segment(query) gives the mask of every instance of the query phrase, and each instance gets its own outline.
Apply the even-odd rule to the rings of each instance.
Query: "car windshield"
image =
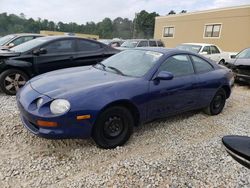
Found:
[[[107,59],[96,65],[94,66],[97,68],[107,71],[127,76],[137,77],[141,77],[145,75],[155,64],[160,58],[163,54],[158,52],[151,51],[145,50],[127,50],[122,52],[121,52]]]
[[[246,49],[240,52],[237,56],[238,59],[250,59],[250,48],[249,48],[247,49]]]
[[[7,42],[15,37],[15,35],[6,35],[8,36],[1,37],[0,40],[0,45],[5,45],[6,42],[7,44]]]
[[[187,44],[183,44],[178,46],[175,48],[182,50],[188,51],[192,52],[197,53],[200,51],[201,47],[200,45],[195,45]]]
[[[135,41],[129,40],[127,41],[126,41],[120,46],[122,47],[131,48],[135,48],[138,42],[139,41]]]
[[[22,53],[30,50],[37,46],[38,46],[50,40],[49,38],[39,37],[39,38],[32,40],[29,41],[21,44],[11,49],[11,51],[17,52],[21,52]]]

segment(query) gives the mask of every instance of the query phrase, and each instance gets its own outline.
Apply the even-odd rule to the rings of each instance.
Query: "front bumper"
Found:
[[[86,120],[77,120],[76,117],[77,113],[70,110],[69,112],[60,116],[47,117],[43,114],[39,115],[39,110],[35,110],[30,108],[30,104],[36,99],[41,97],[49,98],[40,94],[31,88],[29,84],[24,87],[21,90],[17,95],[17,105],[20,112],[21,119],[24,126],[27,129],[32,133],[36,135],[41,137],[54,139],[73,138],[86,138],[91,136],[92,125],[90,121]],[[38,126],[37,122],[38,120],[43,121],[55,122],[59,125],[55,127],[46,127]],[[49,99],[52,100],[54,99]]]
[[[249,82],[250,84],[250,76],[248,75],[247,75],[236,73],[235,76],[236,81],[237,80]]]

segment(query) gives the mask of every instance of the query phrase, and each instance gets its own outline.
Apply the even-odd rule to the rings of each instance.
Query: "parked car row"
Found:
[[[114,47],[119,47],[123,44],[124,40],[118,39],[102,39],[98,40],[98,41],[103,43],[109,46]]]
[[[39,136],[49,138],[79,138],[92,137],[98,146],[105,148],[112,148],[125,144],[132,133],[133,127],[153,120],[186,111],[197,109],[203,109],[208,115],[218,115],[223,109],[227,98],[229,98],[234,81],[234,76],[231,70],[212,61],[198,54],[211,55],[203,52],[206,47],[210,50],[215,46],[207,45],[201,46],[199,50],[195,51],[195,44],[185,44],[175,49],[161,48],[165,45],[159,40],[134,39],[125,41],[119,49],[97,41],[74,37],[61,36],[41,37],[29,41],[12,48],[0,51],[0,88],[6,93],[12,95],[16,94],[17,102],[23,124],[32,133]],[[78,68],[63,69],[63,68],[76,67]]]
[[[250,48],[246,48],[240,52],[230,60],[224,63],[225,66],[231,69],[232,69],[235,74],[235,76],[236,80],[243,81],[244,81],[250,84]]]
[[[26,42],[8,50],[0,51],[0,86],[1,90],[7,94],[11,95],[15,95],[19,88],[23,86],[26,82],[26,81],[35,76],[43,73],[59,69],[79,66],[92,65],[102,61],[102,60],[113,55],[119,51],[111,47],[99,42],[92,40],[74,37],[62,36],[50,36],[46,37],[42,37]]]
[[[39,37],[42,37],[43,35],[31,33],[22,33],[20,34],[15,34],[7,35],[3,37],[0,38],[0,50],[3,49],[9,49],[14,47],[31,40],[35,39]]]
[[[176,48],[183,50],[185,50],[200,54],[220,64],[223,64],[229,60],[230,60],[232,55],[235,55],[235,53],[229,52],[224,52],[217,46],[213,44],[199,43],[185,43],[178,45]]]
[[[121,45],[122,46],[116,49],[123,50],[139,47],[164,47],[164,43],[160,40],[148,39],[150,40],[144,39],[130,39],[132,40],[127,40]]]

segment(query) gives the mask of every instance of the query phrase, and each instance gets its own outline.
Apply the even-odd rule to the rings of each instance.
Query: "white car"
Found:
[[[190,52],[198,53],[220,64],[222,64],[231,59],[231,55],[234,55],[238,53],[234,52],[224,52],[217,46],[213,44],[199,43],[185,43],[178,45],[176,48],[183,50],[192,51]]]

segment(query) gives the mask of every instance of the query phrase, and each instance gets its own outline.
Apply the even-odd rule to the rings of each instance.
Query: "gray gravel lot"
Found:
[[[97,148],[92,140],[48,140],[34,136],[22,127],[15,101],[15,97],[9,97],[0,92],[0,187],[95,187],[99,186],[134,187],[244,187],[250,187],[250,171],[236,162],[228,156],[221,144],[221,139],[223,135],[231,134],[250,135],[250,89],[246,86],[236,86],[231,97],[228,101],[223,113],[217,116],[208,116],[199,111],[187,113],[156,122],[144,125],[135,129],[134,134],[126,145],[112,150],[105,150]]]

